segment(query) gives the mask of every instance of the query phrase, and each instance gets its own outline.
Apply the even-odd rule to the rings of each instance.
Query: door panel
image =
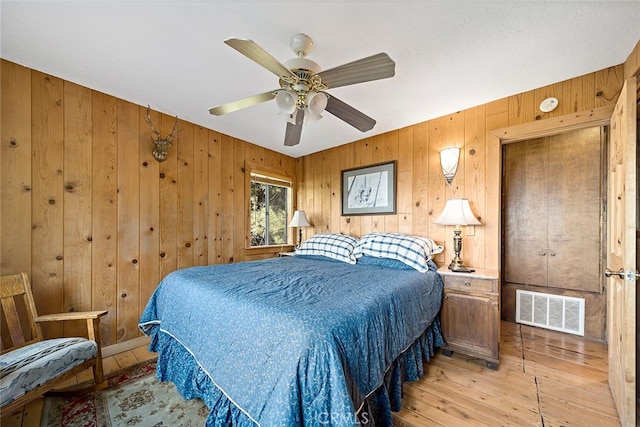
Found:
[[[549,223],[548,228],[548,286],[590,292],[601,292],[600,266],[601,260],[601,217],[600,213],[602,180],[601,173],[601,160],[602,140],[600,127],[590,127],[549,137],[549,183],[548,206]]]
[[[548,145],[544,137],[522,143],[509,144],[504,147],[504,168],[505,172],[504,191],[505,221],[504,225],[505,247],[504,277],[507,282],[546,286],[547,280],[547,199],[539,195],[546,195],[548,191],[548,181],[546,173],[542,177],[540,171],[548,170]]]
[[[505,282],[532,285],[547,286],[547,260],[546,251],[547,243],[546,239],[520,237],[516,234],[505,235],[505,253],[504,274]],[[543,218],[539,222],[544,222]]]
[[[602,283],[600,277],[600,271],[602,248],[601,240],[588,239],[582,239],[578,241],[566,239],[556,240],[549,239],[549,249],[547,257],[548,265],[548,283],[549,287],[585,292],[602,292]],[[570,226],[569,235],[582,232],[586,228],[575,226]],[[599,223],[593,226],[599,229]]]
[[[626,80],[611,119],[611,135],[609,147],[609,171],[607,198],[608,204],[607,265],[612,272],[622,271],[621,278],[613,274],[607,281],[607,295],[608,299],[607,322],[609,362],[609,383],[623,426],[634,426],[636,419],[636,352],[636,273],[637,183],[636,111],[635,80]]]

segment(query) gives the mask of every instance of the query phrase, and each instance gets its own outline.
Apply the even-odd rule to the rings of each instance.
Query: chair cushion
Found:
[[[22,347],[4,354],[0,355],[0,406],[7,404],[47,382],[60,376],[71,369],[96,356],[97,352],[97,343],[83,338],[59,338],[42,341]]]

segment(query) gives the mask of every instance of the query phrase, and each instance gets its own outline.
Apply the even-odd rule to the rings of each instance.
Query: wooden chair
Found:
[[[90,388],[72,391],[75,393],[104,388],[106,384],[103,374],[99,321],[108,311],[75,312],[38,316],[36,310],[28,276],[24,273],[0,277],[0,293],[2,317],[2,338],[0,346],[0,399],[2,416],[7,415],[34,399],[53,389],[68,378],[90,367],[93,369],[94,383]],[[66,320],[86,320],[88,331],[88,338],[60,338],[44,340],[39,322],[60,321]],[[6,347],[4,341],[11,342]]]

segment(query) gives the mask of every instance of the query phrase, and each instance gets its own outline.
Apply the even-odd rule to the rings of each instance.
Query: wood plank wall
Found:
[[[451,258],[452,230],[432,224],[449,197],[467,197],[482,222],[472,237],[465,232],[462,255],[466,263],[479,267],[494,268],[500,263],[496,239],[486,238],[499,233],[499,201],[487,199],[486,182],[494,182],[500,166],[492,163],[498,148],[486,145],[488,131],[612,104],[622,85],[623,65],[606,69],[301,158],[295,159],[184,121],[166,162],[159,163],[152,158],[151,131],[143,119],[146,108],[4,60],[1,64],[1,138],[0,275],[23,271],[30,274],[37,306],[42,314],[70,310],[109,309],[103,330],[105,346],[138,338],[137,319],[160,279],[173,270],[193,265],[235,262],[274,254],[245,254],[244,161],[249,161],[275,168],[297,177],[297,205],[306,211],[314,226],[304,229],[305,238],[317,232],[343,232],[358,236],[375,229],[429,236],[446,245],[446,253],[435,258],[440,263]],[[398,209],[397,215],[341,217],[340,212],[340,170],[397,159]],[[439,166],[439,149],[455,144],[463,149],[458,173],[451,187],[446,185]],[[152,110],[152,120],[165,136],[173,126],[174,118]],[[557,96],[561,105],[554,112],[543,115],[536,108],[547,96]],[[51,328],[47,334],[57,336],[63,331]],[[79,329],[73,324],[66,329]]]
[[[500,201],[487,197],[487,182],[499,182],[500,164],[494,161],[501,156],[492,151],[500,148],[487,143],[487,133],[495,130],[588,110],[614,104],[623,84],[623,66],[620,65],[533,90],[411,126],[303,157],[298,160],[299,208],[305,210],[313,226],[304,229],[304,238],[319,232],[345,233],[359,236],[370,231],[402,232],[429,237],[446,246],[445,253],[435,257],[439,266],[453,257],[453,228],[433,224],[449,198],[462,197],[468,198],[474,212],[483,224],[463,232],[463,259],[468,266],[497,269],[499,265],[499,235]],[[341,217],[341,170],[390,160],[397,160],[397,215]],[[452,146],[461,147],[461,156],[457,174],[451,185],[447,185],[440,168],[439,150]],[[552,113],[541,113],[538,106],[546,97],[557,97],[560,105]]]
[[[295,175],[295,159],[181,120],[178,139],[169,150],[169,158],[160,164],[152,156],[152,132],[144,120],[146,108],[10,62],[2,59],[0,71],[2,80],[1,142],[0,275],[24,271],[30,275],[37,307],[41,314],[96,309],[109,309],[102,332],[105,346],[139,337],[137,325],[140,314],[161,278],[177,268],[262,258],[273,254],[245,254],[245,160],[264,165]],[[171,131],[175,118],[152,110],[151,119],[164,136]],[[81,331],[81,325],[65,324],[66,332]],[[49,336],[58,336],[64,331],[59,327],[45,331]]]

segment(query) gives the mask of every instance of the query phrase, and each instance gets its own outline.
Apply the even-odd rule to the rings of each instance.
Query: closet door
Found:
[[[601,187],[602,183],[601,162],[601,128],[587,128],[549,137],[549,154],[548,165],[549,169],[547,271],[549,287],[591,292],[600,292],[602,281],[600,277],[601,253]]]
[[[505,212],[504,235],[504,277],[506,282],[547,286],[547,224],[548,162],[548,144],[545,138],[504,145],[504,183],[503,187]]]
[[[507,144],[504,148],[504,279],[508,283],[540,286],[578,291],[601,292],[601,282],[599,275],[601,260],[601,184],[601,129],[597,127],[578,130],[543,138]]]

